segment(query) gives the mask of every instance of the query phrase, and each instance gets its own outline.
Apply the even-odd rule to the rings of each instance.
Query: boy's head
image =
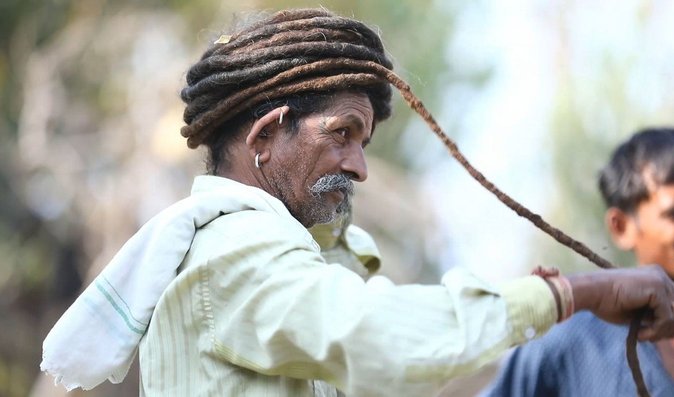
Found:
[[[674,276],[674,128],[658,128],[639,131],[615,150],[610,161],[600,173],[599,187],[608,208],[606,214],[606,223],[614,241],[620,249],[633,250],[640,264],[660,264],[670,276]]]

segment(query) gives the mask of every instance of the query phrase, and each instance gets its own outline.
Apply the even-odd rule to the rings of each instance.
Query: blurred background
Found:
[[[401,76],[407,81],[476,167],[520,202],[614,262],[629,266],[633,258],[616,253],[602,227],[603,207],[596,188],[596,176],[612,148],[640,127],[674,123],[674,1],[639,0],[607,1],[516,0],[505,2],[479,0],[259,1],[173,0],[164,1],[100,0],[0,0],[0,331],[0,396],[60,396],[60,392],[38,374],[42,339],[68,305],[139,226],[166,206],[188,194],[193,176],[203,173],[202,153],[188,150],[179,133],[183,108],[178,96],[186,71],[206,47],[232,24],[257,11],[320,5],[378,28]],[[483,277],[496,281],[525,274],[537,264],[556,265],[568,272],[590,269],[594,266],[559,245],[499,203],[469,178],[422,122],[396,95],[394,118],[379,127],[369,151],[370,179],[358,187],[354,222],[372,233],[383,252],[383,272],[398,283],[437,282],[442,273],[454,265],[466,266]],[[443,395],[472,396],[491,378],[497,362],[478,374],[449,383]],[[139,392],[135,370],[121,386],[107,384],[91,392],[75,392],[71,396],[134,396]]]

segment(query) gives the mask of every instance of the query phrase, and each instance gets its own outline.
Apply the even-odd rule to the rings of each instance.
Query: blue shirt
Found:
[[[625,344],[629,327],[615,325],[604,322],[588,312],[582,312],[554,328],[545,336],[516,349],[493,384],[486,390],[483,396],[505,397],[509,396],[520,397],[590,396],[594,397],[637,396],[636,387],[626,359],[626,349]],[[651,343],[644,342],[638,344],[638,354],[641,368],[646,384],[651,396],[674,396],[674,381],[665,369],[655,345]]]

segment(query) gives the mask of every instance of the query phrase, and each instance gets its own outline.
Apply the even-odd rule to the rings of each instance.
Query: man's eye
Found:
[[[347,137],[349,133],[348,128],[340,128],[335,131],[338,135],[344,138],[346,138]]]

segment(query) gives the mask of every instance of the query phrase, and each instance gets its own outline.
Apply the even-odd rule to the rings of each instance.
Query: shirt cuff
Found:
[[[528,276],[501,284],[499,289],[502,297],[506,303],[506,306],[510,328],[511,345],[518,345],[542,335],[548,331],[550,327],[556,323],[557,317],[557,309],[554,296],[550,288],[541,277],[534,276]]]

